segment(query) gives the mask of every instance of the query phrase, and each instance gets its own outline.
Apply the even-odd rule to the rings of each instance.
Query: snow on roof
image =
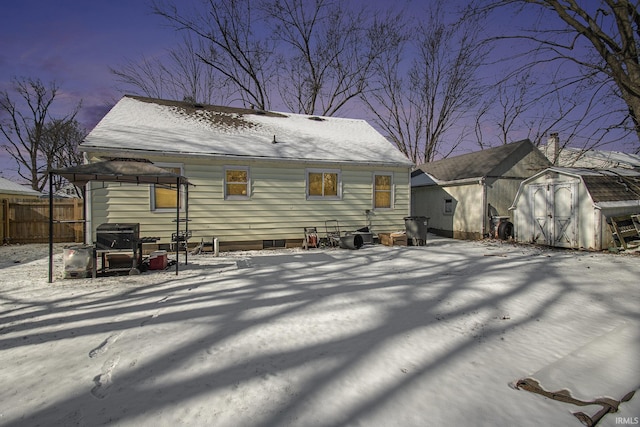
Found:
[[[411,166],[411,162],[385,138],[364,120],[312,116],[225,107],[202,105],[129,96],[124,96],[89,134],[81,145],[82,151],[99,152],[122,151],[148,153],[172,153],[185,156],[214,156],[328,162],[349,162],[371,164]]]
[[[558,166],[567,167],[585,168],[608,169],[615,168],[640,169],[640,155],[616,151],[596,150],[586,150],[569,147],[565,147],[560,150],[557,162]],[[545,144],[539,147],[543,153],[548,152]]]
[[[9,194],[23,195],[36,196],[40,196],[41,193],[27,186],[19,184],[4,178],[0,177],[0,193]]]

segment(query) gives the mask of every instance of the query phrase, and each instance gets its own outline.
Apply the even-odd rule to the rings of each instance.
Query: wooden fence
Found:
[[[0,212],[0,242],[12,244],[45,243],[49,242],[49,200],[37,199],[22,200],[2,199],[2,204]],[[83,243],[84,239],[83,214],[82,210],[83,204],[81,199],[55,199],[53,210],[53,230],[54,242],[58,243],[71,242]]]

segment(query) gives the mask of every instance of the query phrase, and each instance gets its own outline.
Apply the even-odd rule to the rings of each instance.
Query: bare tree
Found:
[[[279,50],[278,67],[280,73],[278,85],[282,101],[293,111],[308,114],[334,115],[348,102],[362,94],[373,71],[373,64],[385,50],[395,48],[388,37],[397,25],[397,17],[373,17],[367,14],[365,9],[349,8],[345,2],[334,0],[278,0],[263,2],[263,8],[272,27],[272,32],[276,40],[284,43],[284,47]]]
[[[109,69],[115,75],[120,83],[131,89],[134,93],[154,98],[187,99],[194,102],[211,104],[215,102],[224,103],[226,100],[222,82],[219,82],[212,68],[199,59],[198,54],[204,47],[201,40],[194,41],[190,35],[186,34],[180,45],[167,51],[167,56],[152,58],[142,57],[140,61],[128,60],[121,67]]]
[[[484,12],[512,6],[529,15],[537,10],[545,17],[538,20],[535,28],[531,28],[529,32],[503,36],[502,38],[515,39],[532,42],[532,49],[545,50],[547,54],[543,61],[547,63],[560,62],[565,68],[567,61],[572,62],[586,81],[596,79],[595,93],[600,97],[617,96],[626,105],[626,110],[621,117],[618,109],[614,108],[607,120],[608,124],[603,127],[607,132],[624,125],[640,139],[640,15],[637,2],[630,0],[601,0],[593,2],[578,2],[574,0],[486,0],[480,10]],[[527,67],[533,64],[529,61],[522,61],[522,67]],[[640,152],[640,143],[635,150]]]
[[[44,127],[42,149],[45,157],[50,159],[51,168],[64,168],[78,165],[83,163],[83,156],[79,149],[79,145],[83,140],[87,133],[77,120],[73,119],[67,120],[55,119],[46,123]],[[56,191],[66,184],[65,180],[58,176],[54,176],[53,189]]]
[[[75,128],[75,117],[80,107],[80,104],[69,114],[61,118],[54,119],[51,114],[51,109],[59,90],[58,86],[53,82],[46,86],[38,79],[13,79],[13,90],[17,96],[13,96],[8,90],[0,92],[0,113],[6,116],[7,120],[0,120],[0,131],[7,141],[4,147],[17,164],[19,176],[29,182],[33,190],[42,191],[48,180],[48,172],[56,163],[56,156],[64,150],[69,149],[64,144],[70,141],[59,139],[63,133],[54,134],[52,131],[70,126]]]
[[[269,87],[273,79],[274,59],[274,44],[266,35],[258,33],[257,29],[262,27],[264,19],[252,5],[256,1],[246,0],[208,0],[203,3],[207,10],[183,12],[174,4],[158,0],[154,2],[153,8],[155,13],[167,19],[176,29],[186,31],[204,42],[200,51],[196,53],[198,58],[213,68],[233,89],[233,93],[245,104],[249,104],[261,109],[267,109],[269,105]]]
[[[438,1],[428,11],[427,16],[412,32],[411,47],[414,51],[413,62],[405,73],[402,54],[393,53],[377,63],[377,89],[365,95],[364,99],[375,117],[376,123],[408,158],[419,164],[433,160],[437,156],[447,157],[465,137],[465,131],[460,124],[464,116],[474,111],[483,90],[476,73],[486,52],[478,41],[480,26],[477,21],[446,22],[444,2]],[[460,126],[455,132],[449,132],[455,124]]]

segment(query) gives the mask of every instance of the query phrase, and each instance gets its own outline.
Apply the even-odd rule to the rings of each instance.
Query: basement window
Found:
[[[286,240],[282,239],[277,239],[279,240],[263,240],[263,249],[267,249],[284,248],[286,247]]]

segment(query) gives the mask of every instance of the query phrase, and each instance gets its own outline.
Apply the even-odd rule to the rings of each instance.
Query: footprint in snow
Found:
[[[104,340],[100,345],[93,349],[89,353],[89,358],[93,358],[107,351],[110,345],[114,343],[121,336],[123,332],[119,332],[119,333],[111,335]]]

